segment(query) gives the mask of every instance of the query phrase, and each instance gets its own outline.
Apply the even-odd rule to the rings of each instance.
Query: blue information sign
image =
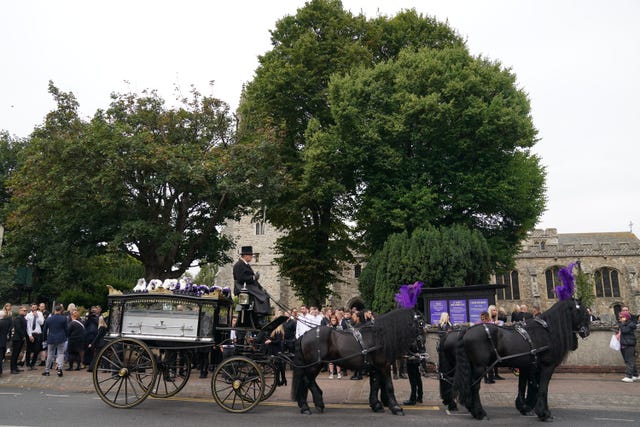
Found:
[[[475,323],[480,322],[480,314],[484,311],[488,310],[488,298],[481,298],[479,299],[469,299],[469,314],[470,322]]]
[[[430,300],[430,323],[433,325],[438,324],[440,320],[440,317],[443,312],[447,312],[448,308],[447,304],[447,300]]]
[[[467,322],[467,301],[463,299],[449,300],[449,310],[450,320],[452,324],[465,323]]]

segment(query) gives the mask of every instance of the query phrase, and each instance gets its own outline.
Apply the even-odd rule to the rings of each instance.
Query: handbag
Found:
[[[618,351],[620,350],[620,342],[616,334],[615,334],[611,336],[609,347],[613,350]]]

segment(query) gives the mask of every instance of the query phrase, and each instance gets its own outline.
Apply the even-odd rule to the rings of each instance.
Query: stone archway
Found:
[[[355,306],[358,310],[358,311],[362,311],[365,307],[365,305],[363,301],[360,297],[355,297],[350,299],[345,307],[345,309],[350,309]]]

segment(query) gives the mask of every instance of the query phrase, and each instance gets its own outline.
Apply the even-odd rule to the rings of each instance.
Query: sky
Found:
[[[547,173],[547,209],[535,228],[555,228],[561,233],[640,231],[640,24],[640,1],[632,0],[343,0],[343,7],[356,14],[393,16],[402,9],[412,9],[447,23],[466,39],[471,53],[497,61],[517,75],[517,85],[528,94],[539,141],[532,151],[540,156]],[[110,104],[110,94],[155,89],[169,102],[179,93],[187,94],[192,85],[202,93],[217,97],[236,109],[243,84],[251,80],[258,65],[258,56],[271,49],[270,32],[281,17],[295,14],[305,0],[251,0],[217,1],[113,0],[106,2],[79,0],[21,0],[0,3],[0,128],[18,137],[26,137],[55,106],[47,90],[49,79],[62,91],[73,92],[79,103],[81,116],[87,118]]]

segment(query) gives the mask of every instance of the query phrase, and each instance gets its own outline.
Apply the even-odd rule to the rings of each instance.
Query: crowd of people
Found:
[[[60,303],[53,307],[53,314],[48,310],[45,303],[18,306],[15,312],[12,303],[6,303],[0,313],[0,375],[2,375],[5,359],[9,358],[10,374],[20,374],[24,369],[33,370],[44,367],[43,375],[48,376],[54,367],[58,376],[63,376],[63,370],[91,370],[94,357],[104,344],[104,339],[107,329],[107,323],[102,315],[100,306],[93,306],[83,317],[74,304],[69,304],[66,309]]]

